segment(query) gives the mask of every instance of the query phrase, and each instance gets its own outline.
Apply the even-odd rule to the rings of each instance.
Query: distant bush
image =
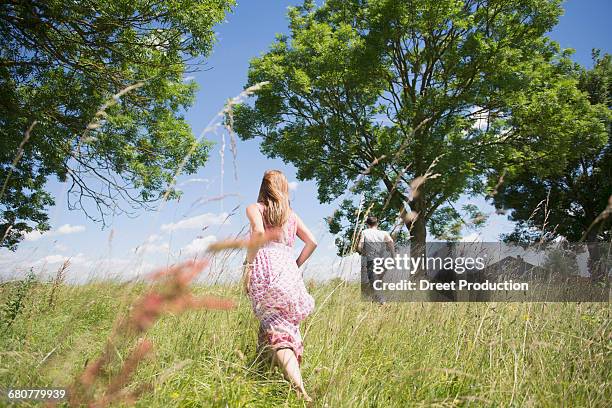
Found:
[[[6,294],[5,301],[2,305],[0,312],[0,321],[4,331],[11,327],[11,326],[17,317],[24,309],[26,298],[31,289],[38,281],[36,276],[31,268],[25,279],[18,281],[8,282],[3,285],[2,291],[3,295]]]

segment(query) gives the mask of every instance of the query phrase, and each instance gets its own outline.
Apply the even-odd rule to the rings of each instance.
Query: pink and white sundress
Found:
[[[249,281],[249,291],[248,295],[251,301],[254,313],[260,322],[258,339],[260,347],[268,347],[274,350],[284,348],[292,348],[300,364],[302,359],[303,349],[303,343],[299,328],[299,324],[314,310],[314,300],[305,287],[302,275],[296,263],[293,250],[297,229],[297,221],[296,216],[292,211],[283,228],[280,239],[266,244],[259,249],[253,261]],[[258,207],[263,216],[265,209],[262,203],[257,203]],[[271,228],[265,224],[265,229]]]

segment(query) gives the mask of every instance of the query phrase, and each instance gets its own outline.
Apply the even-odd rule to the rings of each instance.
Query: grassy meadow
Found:
[[[480,406],[553,407],[605,407],[612,401],[612,378],[610,304],[512,303],[399,303],[383,306],[361,301],[358,286],[337,280],[324,284],[309,284],[317,303],[316,310],[302,327],[305,340],[303,373],[308,392],[316,399],[312,407],[342,407]],[[237,300],[237,308],[229,311],[200,310],[164,316],[144,334],[154,345],[154,352],[140,363],[129,382],[129,389],[148,382],[153,386],[136,401],[137,407],[238,407],[303,406],[279,373],[256,361],[256,323],[246,297],[236,286],[194,287],[195,293],[227,296]],[[2,284],[3,323],[0,345],[0,383],[4,387],[66,387],[102,350],[117,316],[125,314],[136,297],[146,289],[142,284],[91,283],[83,286],[57,285],[33,282],[28,285],[9,283]],[[123,362],[135,341],[115,346],[117,365]],[[32,401],[19,406],[37,406]]]

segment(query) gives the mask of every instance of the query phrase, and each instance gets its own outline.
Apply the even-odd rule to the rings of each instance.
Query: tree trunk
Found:
[[[419,214],[415,218],[405,223],[410,232],[410,257],[414,259],[417,258],[422,258],[423,266],[416,269],[415,276],[422,277],[426,275],[425,261],[426,253],[426,221],[423,216],[425,207],[423,199],[419,197],[414,200],[411,204],[414,212]]]

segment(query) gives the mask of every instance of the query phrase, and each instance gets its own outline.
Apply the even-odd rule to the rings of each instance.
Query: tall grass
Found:
[[[610,308],[608,304],[516,303],[396,303],[382,307],[361,300],[358,286],[337,281],[326,284],[312,284],[311,290],[317,302],[317,310],[303,325],[305,344],[303,371],[306,384],[315,401],[314,406],[343,407],[469,406],[606,407],[612,399]],[[239,303],[234,311],[199,311],[163,317],[145,336],[156,345],[154,355],[142,363],[129,384],[132,389],[149,382],[154,387],[135,404],[140,407],[236,407],[303,406],[280,374],[256,361],[257,322],[239,285],[196,287],[194,292],[233,297]],[[38,283],[30,289],[20,314],[0,337],[0,385],[15,387],[58,387],[70,384],[87,363],[99,355],[112,331],[112,323],[117,315],[128,311],[130,302],[147,288],[143,285],[103,283],[75,286],[60,285],[54,289],[54,308],[47,307],[52,284]],[[116,348],[119,363],[104,374],[109,380],[130,352],[128,348]],[[4,284],[0,296],[5,299],[10,287]]]

